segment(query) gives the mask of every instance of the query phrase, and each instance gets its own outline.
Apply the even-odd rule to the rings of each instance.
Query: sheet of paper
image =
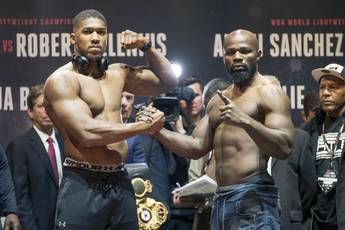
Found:
[[[217,183],[212,179],[206,175],[204,175],[196,180],[172,191],[172,193],[177,195],[180,196],[199,195],[204,195],[206,196],[212,194],[216,191],[217,185]]]

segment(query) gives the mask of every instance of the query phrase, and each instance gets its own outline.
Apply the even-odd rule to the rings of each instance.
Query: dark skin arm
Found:
[[[158,132],[154,133],[154,137],[161,143],[169,149],[175,153],[181,156],[189,157],[190,158],[197,159],[208,153],[212,149],[213,139],[213,132],[209,125],[209,116],[206,114],[195,128],[192,134],[192,136],[188,136],[180,133],[171,131],[166,129],[162,129]],[[138,120],[146,118],[144,116],[141,117],[139,113]]]
[[[130,67],[126,68],[126,82],[124,90],[141,96],[159,95],[159,94],[173,90],[177,86],[178,82],[177,78],[175,76],[170,63],[162,54],[152,47],[145,52],[145,56],[148,63],[148,67],[140,67],[134,68]],[[122,41],[121,39],[122,46],[126,49],[131,49],[144,47],[149,41],[149,38],[144,37],[140,34],[134,32],[127,30],[122,33]]]
[[[80,86],[77,80],[70,76],[64,76],[65,72],[63,71],[51,77],[46,81],[45,89],[46,109],[49,114],[50,107],[53,109],[55,116],[59,118],[59,123],[64,127],[67,132],[82,143],[87,147],[94,146],[102,146],[124,140],[132,136],[149,132],[154,132],[163,127],[164,121],[164,113],[156,113],[150,123],[146,122],[140,122],[124,124],[118,123],[111,123],[104,120],[96,119],[93,116],[89,107],[79,96]]]

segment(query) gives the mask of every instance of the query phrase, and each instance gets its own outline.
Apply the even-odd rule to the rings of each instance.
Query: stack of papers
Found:
[[[177,195],[178,196],[183,196],[198,195],[207,196],[212,194],[216,191],[217,187],[217,183],[213,179],[206,175],[203,175],[203,176],[192,182],[187,184],[182,187],[174,189],[172,193]]]

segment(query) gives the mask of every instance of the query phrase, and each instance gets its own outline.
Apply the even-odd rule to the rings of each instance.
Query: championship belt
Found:
[[[132,184],[134,188],[136,199],[137,211],[138,215],[139,227],[140,230],[152,230],[159,229],[162,224],[164,224],[167,219],[168,211],[166,207],[163,203],[156,200],[147,196],[151,192],[153,187],[149,179],[144,181],[141,177],[137,177],[132,179]]]

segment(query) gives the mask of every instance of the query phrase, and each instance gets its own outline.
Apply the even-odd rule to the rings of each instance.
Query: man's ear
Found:
[[[33,119],[33,113],[31,109],[28,109],[27,112],[28,115],[31,120]]]
[[[223,57],[223,61],[225,64],[224,55],[225,57],[225,52],[226,52],[224,48],[222,50]],[[224,44],[223,45],[224,47]]]
[[[257,52],[257,61],[259,61],[262,57],[262,51],[258,49]]]
[[[73,46],[76,42],[76,38],[75,33],[71,33],[70,36],[70,41]]]
[[[222,57],[223,61],[224,65],[225,63],[225,57],[224,59],[225,54],[225,50],[223,48],[223,59]]]
[[[307,120],[307,114],[304,114],[306,113],[302,110],[301,109],[300,113],[303,120],[303,122],[307,122],[308,118]]]

